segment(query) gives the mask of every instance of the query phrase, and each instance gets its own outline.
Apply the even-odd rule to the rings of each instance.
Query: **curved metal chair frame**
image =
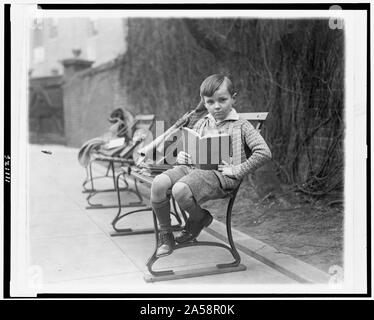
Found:
[[[133,193],[138,197],[139,201],[130,206],[142,205],[143,200],[141,195],[138,191],[138,189],[132,190],[129,186],[128,182],[126,180],[125,176],[121,176],[123,177],[122,181],[125,185],[125,187],[120,187],[119,178],[120,175],[116,177],[115,170],[115,163],[120,163],[123,165],[128,164],[128,165],[132,164],[132,160],[120,159],[119,157],[118,162],[115,157],[109,161],[109,163],[106,175],[104,176],[95,177],[91,179],[91,186],[92,188],[86,199],[89,205],[85,208],[90,209],[119,208],[117,207],[121,206],[120,202],[110,205],[104,205],[100,203],[92,203],[91,198],[95,196],[95,195],[99,193],[114,192],[121,192],[125,191],[128,192]],[[93,179],[100,179],[102,178],[109,178],[113,179],[113,183],[114,187],[113,188],[97,190],[94,187]],[[89,168],[90,174],[92,178],[92,163],[97,161],[100,159],[95,159],[90,161]],[[109,171],[113,172],[109,175]]]
[[[130,235],[141,234],[154,233],[156,229],[154,228],[135,229],[129,228],[121,228],[117,227],[117,223],[124,218],[132,214],[139,212],[143,212],[148,211],[152,212],[152,207],[148,206],[144,208],[139,209],[130,211],[122,214],[122,208],[127,207],[133,207],[139,205],[138,203],[130,203],[127,205],[122,205],[120,195],[119,180],[122,175],[126,181],[125,175],[131,175],[131,168],[129,167],[127,168],[123,168],[122,171],[118,175],[116,179],[118,206],[118,210],[117,214],[111,223],[114,231],[110,236],[117,236]],[[171,196],[173,211],[170,213],[177,219],[177,224],[172,226],[173,231],[178,231],[182,229],[183,224],[182,219],[186,222],[187,218],[184,212],[178,213],[176,204],[175,199]],[[141,196],[138,187],[137,183],[137,179],[134,180],[135,193]]]
[[[186,243],[174,245],[174,251],[180,249],[199,246],[210,246],[219,247],[228,250],[234,258],[234,261],[227,263],[222,263],[218,264],[214,267],[206,268],[192,269],[185,271],[164,270],[160,271],[154,270],[153,266],[158,259],[162,259],[164,257],[157,257],[156,254],[159,242],[159,238],[158,236],[159,232],[157,218],[153,211],[153,217],[156,239],[155,249],[152,255],[149,259],[146,265],[150,274],[144,277],[145,281],[150,282],[170,280],[214,274],[246,270],[245,266],[240,264],[241,260],[240,256],[235,246],[232,234],[231,225],[232,210],[235,199],[240,186],[240,184],[236,189],[230,192],[227,196],[229,199],[226,212],[226,225],[227,237],[229,245],[223,243],[211,241],[200,241],[196,240]]]
[[[87,209],[96,209],[117,208],[120,204],[105,205],[98,203],[92,203],[91,198],[100,193],[123,191],[131,192],[136,194],[140,201],[142,201],[141,195],[136,191],[130,189],[125,178],[123,180],[125,187],[120,189],[116,182],[115,164],[118,163],[121,165],[133,165],[134,161],[128,157],[132,152],[141,142],[141,139],[132,145],[122,156],[106,156],[99,153],[95,154],[93,158],[89,163],[88,168],[86,168],[86,178],[82,185],[83,189],[82,193],[89,193],[86,199],[88,203]],[[155,122],[155,115],[137,115],[132,127],[143,127],[150,130]],[[105,175],[93,177],[93,173],[92,166],[94,162],[101,162],[108,163]],[[102,179],[105,178],[111,178],[113,181],[113,188],[105,189],[96,189],[94,185],[94,180]],[[87,183],[90,183],[91,187],[90,189],[86,188]],[[112,175],[108,175],[110,171]]]
[[[153,266],[159,258],[156,254],[159,239],[158,235],[159,231],[158,227],[157,218],[153,211],[153,217],[156,239],[156,243],[154,252],[146,264],[150,275],[146,275],[144,278],[146,282],[151,282],[186,278],[200,276],[247,270],[245,265],[240,264],[241,259],[234,242],[232,234],[231,225],[232,210],[237,193],[240,187],[240,183],[237,188],[229,193],[227,196],[230,199],[227,206],[226,215],[226,229],[229,246],[222,243],[210,241],[200,241],[196,240],[188,243],[180,244],[175,245],[174,250],[197,246],[213,246],[222,248],[228,250],[234,258],[234,261],[227,263],[222,263],[218,264],[214,267],[195,269],[183,271],[164,270],[160,271],[154,270]],[[263,124],[267,117],[268,113],[266,111],[261,113],[240,113],[241,118],[250,121],[254,121],[258,123],[255,125],[256,130],[260,131]]]
[[[156,254],[159,242],[159,231],[157,218],[151,207],[147,207],[122,214],[121,208],[127,206],[121,206],[119,183],[120,176],[131,175],[131,168],[127,167],[117,176],[116,184],[119,206],[119,210],[116,216],[112,221],[112,225],[115,231],[112,236],[126,235],[144,233],[155,233],[156,243],[154,251],[152,255],[148,260],[146,265],[150,274],[143,277],[146,282],[152,282],[179,279],[224,273],[242,271],[246,270],[246,265],[240,264],[241,258],[235,246],[232,234],[231,226],[232,210],[240,185],[225,196],[229,199],[226,211],[226,228],[228,245],[220,242],[208,241],[200,241],[196,240],[186,243],[174,245],[174,251],[180,249],[199,246],[210,246],[222,248],[228,250],[231,254],[234,260],[230,262],[217,264],[213,267],[199,268],[181,271],[167,270],[154,270],[153,267],[156,262],[163,257],[157,257]],[[154,228],[135,230],[129,228],[119,228],[116,226],[119,221],[129,215],[140,211],[152,211]],[[257,121],[256,129],[260,131],[262,125],[266,118],[268,113],[248,113],[241,114],[244,119]],[[182,223],[181,216],[185,223],[187,220],[186,213],[181,209],[179,214],[177,208],[174,198],[172,198],[174,212],[171,213],[176,217],[178,223],[175,227],[176,230],[181,228]],[[152,184],[152,178],[146,177],[137,174],[134,177],[135,191],[139,193],[137,185],[137,179],[148,184]]]
[[[126,165],[124,164],[133,165],[134,161],[131,159],[116,157],[105,156],[98,153],[93,156],[93,159],[90,160],[89,164],[86,168],[86,177],[82,185],[83,189],[82,193],[90,193],[94,192],[98,193],[103,192],[111,192],[116,191],[115,180],[115,163],[119,163],[121,165]],[[94,180],[102,179],[105,178],[111,178],[113,181],[113,188],[107,189],[96,189],[94,185]],[[98,162],[108,163],[105,174],[101,176],[93,176],[92,165]],[[90,182],[90,188],[85,187]]]
[[[92,165],[93,161],[92,159],[89,163],[89,164],[85,169],[86,173],[86,177],[83,183],[82,184],[83,189],[82,193],[90,193],[96,191],[93,184],[93,180],[104,178],[110,178],[109,174],[111,170],[111,165],[109,162],[109,166],[108,164],[105,175],[101,176],[92,177]],[[91,188],[89,189],[85,186],[89,183],[91,184]]]

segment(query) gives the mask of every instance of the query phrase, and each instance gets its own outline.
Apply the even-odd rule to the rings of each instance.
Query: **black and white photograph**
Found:
[[[4,164],[7,160],[12,173],[4,183],[10,183],[10,297],[56,294],[146,294],[250,295],[273,294],[366,294],[368,289],[368,243],[367,170],[367,101],[369,86],[367,17],[369,6],[345,7],[343,3],[304,10],[300,3],[298,9],[234,6],[224,9],[211,3],[209,8],[134,8],[103,9],[99,6],[78,10],[32,4],[10,5],[11,29],[11,154],[4,153]]]

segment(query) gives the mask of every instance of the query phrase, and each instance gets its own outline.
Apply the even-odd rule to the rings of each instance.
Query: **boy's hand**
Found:
[[[218,165],[218,171],[222,172],[223,175],[233,178],[235,178],[233,171],[232,166],[227,163],[226,161],[222,161],[222,164]]]
[[[176,160],[178,164],[192,164],[192,159],[191,155],[190,155],[187,153],[183,151],[180,151],[178,154],[177,159],[178,160]]]

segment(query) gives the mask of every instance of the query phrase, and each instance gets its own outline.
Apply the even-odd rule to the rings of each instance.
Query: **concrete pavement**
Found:
[[[276,292],[285,292],[285,288],[292,288],[297,291],[301,283],[327,283],[328,275],[313,267],[291,257],[276,253],[275,249],[234,229],[234,239],[237,243],[242,262],[247,267],[245,271],[147,284],[142,277],[147,274],[145,263],[154,250],[155,236],[151,234],[116,237],[109,236],[112,229],[110,224],[118,209],[105,209],[87,210],[86,195],[82,193],[82,183],[86,174],[76,158],[78,150],[61,146],[30,145],[29,162],[30,173],[28,209],[31,265],[40,266],[42,271],[42,283],[41,292],[60,293],[65,292],[94,293],[149,293],[153,292],[180,293],[219,293],[224,292],[241,293]],[[181,270],[193,267],[204,267],[233,260],[227,250],[211,247],[196,247],[179,250],[156,263],[157,268]],[[215,220],[210,228],[203,232],[198,239],[204,240],[221,241],[225,239],[224,225]],[[152,219],[150,211],[129,216],[124,222],[131,227],[152,227]],[[116,193],[97,194],[94,201],[106,203],[116,203]],[[122,192],[123,201],[136,201],[136,197],[130,193]],[[110,187],[112,182],[111,178],[98,182],[98,187]],[[43,153],[42,150],[51,150],[52,154]]]

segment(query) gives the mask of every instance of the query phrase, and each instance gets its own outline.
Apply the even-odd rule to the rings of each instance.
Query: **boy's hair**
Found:
[[[214,94],[224,82],[225,82],[228,92],[232,95],[234,95],[234,88],[232,83],[230,79],[224,75],[217,74],[213,74],[205,79],[202,83],[200,87],[200,95],[202,99],[204,95],[205,96],[208,97],[212,97]]]

